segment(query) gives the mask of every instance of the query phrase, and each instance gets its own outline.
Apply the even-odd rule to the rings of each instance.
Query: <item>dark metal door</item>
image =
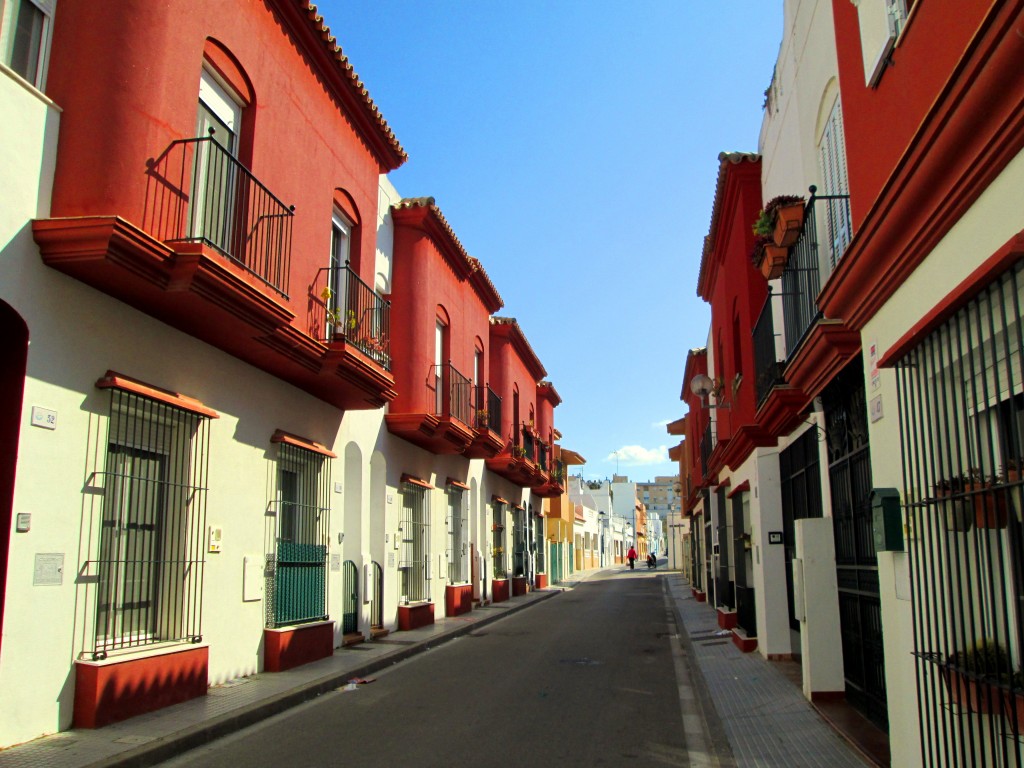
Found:
[[[807,518],[818,518],[823,516],[820,484],[818,443],[819,431],[813,428],[806,432],[789,447],[780,454],[781,495],[782,499],[787,596],[791,629],[800,631],[800,624],[796,617],[794,606],[794,593],[792,573],[792,562],[795,556],[795,520]]]
[[[745,630],[750,637],[756,636],[756,617],[753,585],[747,581],[752,571],[750,560],[749,538],[746,534],[744,514],[744,504],[745,492],[740,492],[732,497],[731,502],[733,540],[735,557],[735,585],[737,620],[738,625]]]
[[[824,393],[828,455],[837,568],[838,593],[847,701],[882,728],[888,729],[878,568],[872,533],[870,497],[872,486],[866,399],[862,364],[855,362],[842,373]]]
[[[708,605],[715,605],[715,580],[713,576],[712,520],[709,491],[705,489],[704,494],[703,516],[704,538],[704,587],[706,592]]]
[[[384,576],[382,566],[377,561],[371,562],[371,583],[366,586],[370,589],[370,614],[371,628],[382,628],[384,624],[383,617]]]
[[[734,586],[730,576],[730,551],[729,520],[725,487],[718,487],[716,494],[716,501],[718,556],[717,583],[718,605],[730,608],[734,607]]]
[[[358,570],[354,562],[349,560],[344,562],[343,573],[344,586],[343,625],[343,634],[355,633],[358,629],[358,606],[359,582]]]

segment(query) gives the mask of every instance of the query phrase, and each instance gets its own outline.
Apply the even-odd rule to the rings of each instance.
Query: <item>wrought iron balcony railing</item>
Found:
[[[849,197],[845,195],[816,196],[816,187],[810,186],[811,194],[806,206],[803,232],[792,248],[788,264],[782,276],[782,292],[787,360],[793,354],[809,329],[822,316],[816,302],[822,285],[821,272],[823,266],[830,272],[838,262],[850,241],[851,235]],[[823,265],[819,239],[822,234],[825,238],[827,262]],[[818,211],[824,215],[824,232],[819,232]]]
[[[702,478],[706,478],[708,474],[708,468],[710,457],[714,447],[713,441],[714,437],[711,421],[706,427],[704,435],[700,445],[701,456]]]
[[[533,435],[524,429],[521,433],[522,435],[522,445],[525,457],[532,462],[536,462],[536,440]]]
[[[212,247],[282,295],[288,295],[290,261],[294,207],[286,206],[241,163],[212,137],[175,140],[160,157],[149,162],[150,190],[147,196],[146,225],[154,235],[165,242],[202,242]]]
[[[548,460],[550,449],[548,445],[542,441],[538,441],[538,462],[541,470],[547,472],[549,463]]]
[[[391,365],[390,344],[390,303],[382,298],[354,272],[347,261],[344,266],[321,268],[310,290],[310,311],[309,324],[311,336],[327,342],[342,338],[353,345],[388,371]]]
[[[767,396],[773,386],[782,382],[782,363],[777,359],[775,331],[774,332],[772,295],[770,291],[753,330],[753,344],[755,368],[755,389],[756,401],[759,406]]]
[[[475,390],[475,403],[477,420],[475,425],[477,429],[487,429],[491,432],[500,435],[501,431],[501,398],[487,385],[476,385]]]
[[[473,413],[473,386],[471,380],[462,374],[450,363],[433,366],[433,381],[427,385],[435,391],[435,415],[441,418],[454,418],[470,427],[474,424]]]

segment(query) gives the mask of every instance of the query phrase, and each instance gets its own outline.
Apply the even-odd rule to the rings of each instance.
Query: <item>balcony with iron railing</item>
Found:
[[[817,196],[816,187],[810,186],[811,193],[805,209],[803,230],[798,240],[791,248],[789,260],[782,276],[782,292],[785,340],[787,360],[792,356],[810,329],[821,316],[817,303],[821,289],[823,265],[826,270],[825,278],[838,262],[850,241],[851,235],[849,196],[843,195]],[[819,240],[822,235],[826,238],[823,249]],[[819,224],[818,212],[824,215]]]
[[[151,166],[151,171],[176,182],[169,187],[157,187],[167,193],[167,207],[156,208],[170,214],[161,222],[169,228],[156,236],[168,243],[194,242],[209,245],[273,289],[286,296],[288,291],[292,230],[294,207],[286,206],[241,163],[213,137],[211,128],[211,136],[173,141],[166,153]],[[185,186],[186,176],[188,194],[181,198],[174,191]]]
[[[472,402],[473,388],[471,380],[460,372],[450,363],[433,366],[434,382],[432,387],[428,382],[428,388],[434,389],[435,405],[435,415],[442,420],[457,420],[468,427],[474,423]]]
[[[708,477],[710,457],[714,447],[714,435],[713,426],[710,421],[706,427],[700,446],[702,477],[705,481]]]
[[[471,445],[466,449],[465,454],[468,458],[491,458],[498,454],[505,446],[501,436],[502,399],[488,385],[475,385],[474,390],[475,424],[475,436]]]
[[[754,386],[757,405],[761,405],[774,385],[782,383],[782,363],[778,358],[773,317],[773,298],[769,287],[769,294],[765,301],[760,314],[753,328],[753,343],[755,378]]]
[[[324,268],[320,269],[309,293],[309,329],[312,336],[328,344],[344,343],[354,347],[386,370],[391,369],[390,338],[390,303],[382,298],[353,271],[347,261],[344,266]]]
[[[394,380],[383,365],[388,349],[374,349],[373,335],[359,340],[374,362],[330,344],[325,349],[327,307],[323,299],[300,310],[288,292],[301,277],[293,275],[292,248],[296,214],[244,165],[210,136],[175,140],[145,165],[143,206],[138,215],[127,201],[124,209],[101,215],[43,219],[33,222],[33,232],[44,263],[181,331],[210,344],[337,407],[347,409],[379,408],[395,397]],[[310,319],[296,317],[302,311],[320,314],[318,329],[312,331]],[[316,280],[315,272],[301,276],[303,288]],[[375,313],[386,329],[386,313]],[[351,290],[344,301],[356,301]]]
[[[436,454],[462,454],[469,448],[476,436],[474,406],[474,387],[470,379],[464,375],[449,362],[443,364],[430,366],[424,385],[425,391],[420,398],[413,400],[415,410],[402,412],[397,409],[384,417],[389,431]]]

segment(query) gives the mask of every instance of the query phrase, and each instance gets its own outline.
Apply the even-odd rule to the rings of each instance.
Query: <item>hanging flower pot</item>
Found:
[[[802,200],[779,206],[776,211],[773,235],[773,240],[776,245],[788,247],[796,243],[802,231],[804,216],[804,204]]]
[[[973,484],[970,489],[974,492],[972,499],[976,526],[980,529],[1001,529],[1006,527],[1008,522],[1008,512],[1005,492],[993,489],[990,484]]]
[[[967,532],[973,527],[974,515],[973,507],[963,497],[966,482],[960,476],[938,481],[935,487],[935,492],[939,510],[942,515],[945,530],[956,532]]]
[[[768,243],[763,246],[760,264],[760,270],[762,274],[767,280],[771,280],[779,278],[783,273],[788,262],[789,253],[788,248],[778,246],[772,243]]]

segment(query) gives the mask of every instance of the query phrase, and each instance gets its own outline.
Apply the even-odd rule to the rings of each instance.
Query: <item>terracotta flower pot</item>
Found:
[[[936,489],[936,496],[939,500],[939,507],[943,517],[944,526],[947,531],[964,532],[971,530],[974,520],[974,509],[962,498],[950,498],[950,491]]]
[[[770,280],[780,278],[788,262],[789,253],[787,248],[778,246],[771,244],[766,244],[762,251],[760,265],[760,270],[762,274],[766,279]]]
[[[982,680],[975,680],[955,669],[943,669],[942,674],[948,689],[951,702],[965,708],[969,711],[980,714],[991,714],[1000,710],[1001,691]]]
[[[975,521],[975,525],[980,529],[1001,529],[1006,527],[1008,522],[1008,513],[1005,493],[991,489],[988,485],[974,484],[968,489],[975,492],[972,497]]]
[[[776,209],[775,225],[773,235],[773,239],[776,245],[787,247],[792,246],[799,238],[802,231],[804,216],[804,202],[796,202]]]

